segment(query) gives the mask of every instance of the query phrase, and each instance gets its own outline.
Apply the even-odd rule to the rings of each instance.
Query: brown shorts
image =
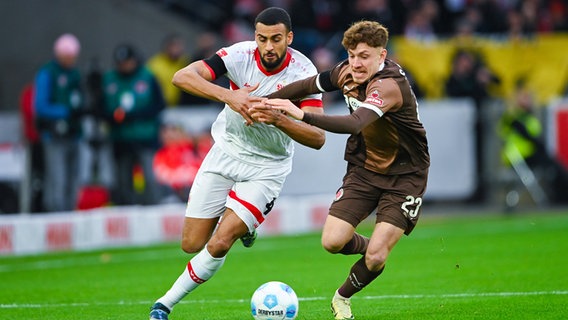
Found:
[[[349,223],[355,227],[376,210],[376,222],[386,222],[405,230],[406,235],[410,234],[415,226],[421,213],[422,197],[426,189],[428,173],[428,169],[421,170],[410,174],[394,175],[384,175],[373,172],[359,166],[348,165],[347,172],[343,179],[343,186],[336,192],[336,197],[330,208],[330,214]]]

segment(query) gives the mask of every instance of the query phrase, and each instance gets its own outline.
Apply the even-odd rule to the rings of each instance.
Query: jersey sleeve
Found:
[[[223,49],[220,50],[220,51],[208,58],[203,60],[206,66],[210,71],[212,76],[213,81],[214,80],[227,73],[227,69],[224,62],[219,54]]]
[[[373,110],[381,115],[389,111],[396,111],[402,106],[403,98],[399,87],[395,80],[391,78],[385,79],[376,79],[367,87],[366,98],[364,102],[364,106]]]
[[[310,113],[306,112],[302,121],[330,132],[337,133],[357,134],[362,131],[365,127],[379,118],[379,115],[367,108],[359,108],[351,114],[347,115],[331,115]]]

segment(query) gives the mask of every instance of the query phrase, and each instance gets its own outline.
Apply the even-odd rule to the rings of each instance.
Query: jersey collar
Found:
[[[257,47],[255,50],[254,56],[257,66],[261,72],[268,76],[273,75],[278,73],[284,69],[288,66],[291,60],[291,54],[289,48],[286,52],[286,56],[282,64],[279,68],[272,71],[267,71],[261,62],[260,52],[259,51]]]

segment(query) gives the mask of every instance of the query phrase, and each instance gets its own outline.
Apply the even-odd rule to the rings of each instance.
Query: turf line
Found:
[[[403,295],[360,296],[355,299],[375,300],[394,299],[422,299],[426,298],[430,299],[451,298],[460,299],[458,298],[508,297],[523,296],[568,295],[568,291],[559,290],[553,291],[512,292],[497,292],[465,293],[443,294],[425,294]],[[104,302],[96,303],[21,303],[0,304],[0,309],[7,309],[20,308],[24,309],[47,308],[61,308],[78,307],[82,308],[92,306],[109,306],[132,305],[151,305],[154,301],[135,301],[131,302],[123,301],[119,301],[114,303]],[[195,300],[187,299],[180,302],[182,304],[238,303],[249,303],[250,299],[205,299]],[[321,301],[331,299],[327,297],[302,297],[298,299],[301,301]]]

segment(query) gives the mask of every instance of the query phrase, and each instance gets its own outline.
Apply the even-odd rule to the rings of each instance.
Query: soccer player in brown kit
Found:
[[[369,284],[382,273],[388,256],[403,234],[410,235],[420,216],[423,195],[426,189],[428,172],[430,162],[425,129],[419,119],[417,101],[403,70],[398,64],[387,58],[388,30],[376,21],[360,21],[352,25],[344,34],[342,43],[348,54],[348,59],[317,75],[290,84],[272,94],[263,103],[251,107],[249,112],[256,121],[262,122],[268,112],[285,112],[292,117],[330,132],[351,134],[346,143],[345,159],[348,163],[347,170],[324,225],[322,235],[322,245],[327,251],[334,253],[363,255],[352,267],[346,280],[335,293],[331,305],[335,319],[354,319],[351,311],[350,298]],[[341,89],[350,111],[350,115],[327,115],[304,112],[287,99],[294,99],[312,93],[327,92]],[[357,233],[355,228],[376,209],[376,224],[370,239]]]

